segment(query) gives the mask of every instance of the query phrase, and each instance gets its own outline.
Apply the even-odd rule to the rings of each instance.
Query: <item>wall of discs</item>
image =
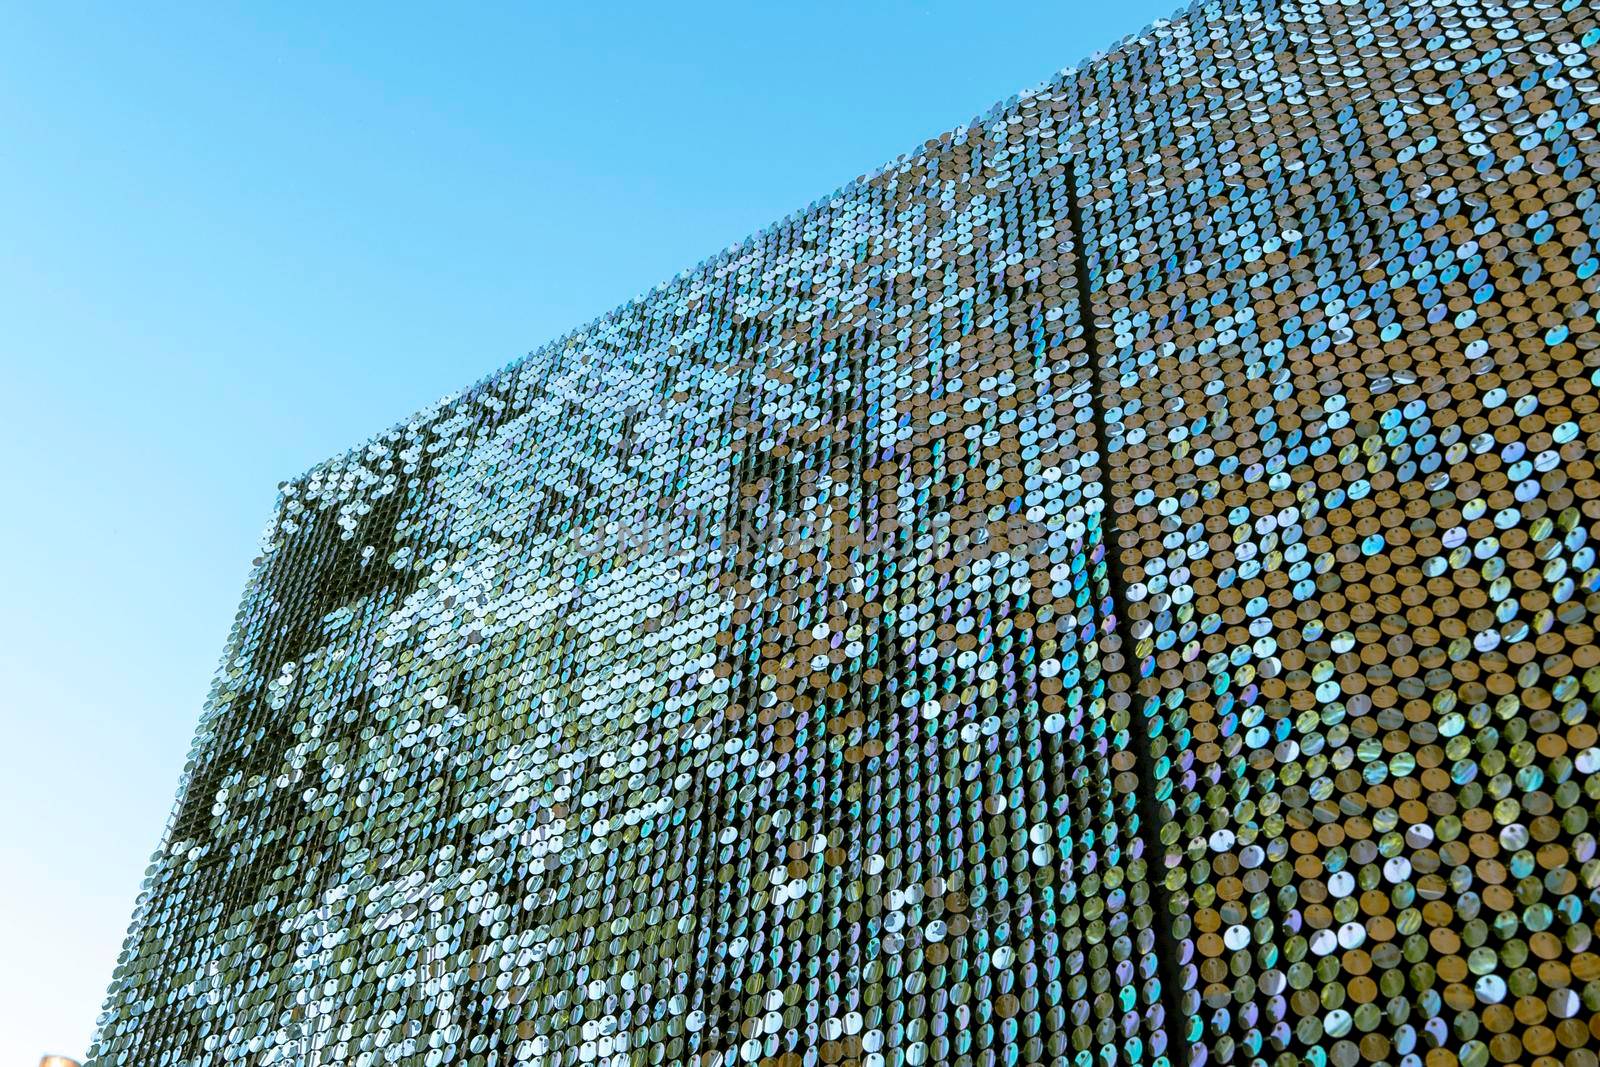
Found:
[[[282,488],[102,1014],[90,1062],[102,1065],[927,1064],[1595,1065],[1600,1035],[1600,865],[1591,821],[1600,795],[1597,521],[1600,352],[1595,327],[1600,24],[1577,2],[1222,3],[1199,5],[975,120]]]
[[[1588,4],[1270,5],[1229,20],[1179,23],[1170,42],[1142,41],[1084,78],[1086,97],[1116,102],[1118,122],[1088,127],[1091,311],[1116,391],[1108,439],[1114,556],[1127,584],[1127,662],[1111,676],[1113,716],[1128,708],[1150,743],[1168,913],[1179,949],[1191,1059],[1372,1062],[1593,1064],[1600,1039],[1600,962],[1591,934],[1600,912],[1592,815],[1600,798],[1595,632],[1597,345],[1595,322],[1600,29]]]

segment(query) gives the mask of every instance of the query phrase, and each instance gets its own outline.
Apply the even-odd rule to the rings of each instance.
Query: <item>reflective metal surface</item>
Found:
[[[1600,400],[1596,19],[1588,4],[1217,0],[1174,16],[283,486],[101,1018],[92,1064],[1028,1064],[1595,1065],[1600,1035],[1597,648]]]

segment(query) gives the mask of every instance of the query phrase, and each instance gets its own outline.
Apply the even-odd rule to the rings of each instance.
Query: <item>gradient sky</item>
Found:
[[[179,772],[278,483],[668,277],[1174,9],[1175,2],[753,4],[477,5],[462,13],[404,5],[16,5],[0,2],[0,576],[0,1067],[31,1067],[42,1053],[84,1054],[148,858],[168,817]]]

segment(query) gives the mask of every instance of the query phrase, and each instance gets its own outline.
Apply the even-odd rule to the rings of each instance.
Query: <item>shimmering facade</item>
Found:
[[[1600,334],[1595,330],[1600,24],[1580,1],[1216,2],[1195,6],[957,129],[282,488],[113,981],[90,1061],[98,1067],[242,1064],[1158,1065],[1256,1064],[1594,1067],[1600,1038],[1600,870],[1593,825],[1600,794],[1600,564]]]

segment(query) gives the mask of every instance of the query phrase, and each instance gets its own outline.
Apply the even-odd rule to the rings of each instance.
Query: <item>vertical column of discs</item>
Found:
[[[1150,632],[1149,608],[1139,569],[1139,547],[1150,531],[1119,528],[1115,518],[1141,480],[1124,456],[1126,412],[1138,410],[1139,360],[1118,346],[1127,325],[1111,320],[1109,301],[1120,294],[1122,250],[1137,248],[1141,238],[1160,240],[1136,228],[1150,224],[1133,215],[1127,202],[1125,126],[1136,103],[1130,96],[1128,78],[1152,62],[1180,63],[1183,55],[1167,56],[1173,42],[1188,45],[1200,16],[1188,14],[1084,71],[1080,110],[1083,144],[1073,161],[1073,212],[1083,250],[1075,271],[1087,305],[1080,309],[1091,346],[1100,432],[1097,443],[1105,485],[1106,577],[1119,576],[1123,599],[1112,608],[1120,614],[1108,657],[1106,705],[1130,733],[1139,732],[1148,757],[1138,770],[1148,778],[1142,835],[1156,853],[1147,867],[1150,878],[1162,878],[1167,860],[1154,846],[1171,840],[1173,800],[1171,780],[1173,756],[1168,750],[1160,708],[1133,699],[1134,666]],[[1204,1062],[1193,1045],[1199,1033],[1192,966],[1170,981],[1164,1000],[1179,1007],[1169,1037],[1182,1043],[1178,1062]],[[1174,964],[1189,964],[1193,944],[1180,943]],[[1164,924],[1175,920],[1164,911],[1156,920]],[[1174,897],[1170,907],[1177,908],[1182,897]],[[1164,219],[1158,206],[1155,222]]]
[[[668,721],[682,725],[662,746],[669,763],[660,809],[674,827],[670,850],[659,855],[651,880],[664,890],[666,936],[655,968],[654,1011],[650,987],[644,987],[634,1017],[640,1021],[632,1047],[662,1050],[672,1062],[708,1062],[763,1032],[772,991],[787,992],[788,983],[779,981],[767,988],[729,972],[747,955],[759,961],[769,933],[749,928],[753,913],[736,915],[733,894],[748,885],[758,907],[760,879],[751,861],[769,829],[746,783],[765,777],[765,788],[781,789],[782,770],[777,763],[758,767],[747,704],[752,687],[751,656],[758,647],[764,604],[751,593],[752,559],[765,546],[741,488],[758,483],[770,467],[749,433],[751,402],[762,382],[761,354],[774,333],[774,295],[782,286],[769,260],[792,247],[793,231],[781,226],[713,274],[723,295],[708,316],[699,300],[685,306],[687,332],[671,337],[667,362],[676,368],[676,396],[715,395],[715,406],[696,417],[700,439],[724,456],[721,473],[689,502],[698,545],[686,546],[677,564],[687,572],[706,571],[706,604],[715,606],[715,625],[704,633],[695,662],[701,688],[662,690]],[[676,614],[665,604],[644,625],[666,636],[676,632]],[[675,478],[690,476],[697,449],[688,451]],[[774,1028],[765,1045],[778,1052],[783,1031]],[[730,959],[729,944],[750,946]],[[762,1008],[745,1010],[752,997]]]
[[[1074,950],[1065,956],[1066,989],[1078,1059],[1087,1056],[1088,1036],[1118,1035],[1119,1053],[1131,1062],[1187,1062],[1187,1050],[1173,1044],[1183,1025],[1174,955],[1166,930],[1166,906],[1160,898],[1157,796],[1162,766],[1149,758],[1123,698],[1123,590],[1117,561],[1106,543],[1105,389],[1098,362],[1097,333],[1090,311],[1090,264],[1086,246],[1095,233],[1083,210],[1083,144],[1070,142],[1096,120],[1092,94],[1093,66],[1070,74],[1036,101],[1060,132],[1046,167],[1050,219],[1040,280],[1055,328],[1049,339],[1060,426],[1070,417],[1073,434],[1056,430],[1045,478],[1076,490],[1058,521],[1046,483],[1044,512],[1053,561],[1063,543],[1069,550],[1051,572],[1055,638],[1060,644],[1062,670],[1047,663],[1046,733],[1059,732],[1063,789],[1055,805],[1062,818],[1066,947],[1081,945],[1080,919],[1108,915],[1115,992],[1092,995],[1106,984],[1093,970],[1080,970],[1084,955]],[[1099,922],[1088,923],[1090,963],[1105,959],[1103,947],[1093,947]],[[1092,1012],[1116,1016],[1115,1028],[1104,1017],[1092,1032],[1084,1024]]]
[[[943,490],[932,533],[934,611],[919,657],[937,668],[916,698],[918,713],[946,751],[944,854],[926,887],[931,980],[951,983],[955,1025],[971,1028],[974,1046],[998,1040],[1036,1062],[1073,1054],[1141,1057],[1140,1017],[1131,1011],[1136,930],[1129,930],[1115,809],[1086,694],[1098,674],[1084,517],[1085,490],[1075,468],[1085,363],[1066,348],[1073,321],[1064,317],[1057,259],[1067,248],[1059,167],[1051,171],[1057,133],[1049,97],[1029,96],[1015,110],[956,137],[930,161],[945,227],[932,233],[925,275],[934,365],[912,402],[913,444],[927,441],[927,463],[912,455],[911,476],[928,467]],[[1076,740],[1087,764],[1073,791],[1065,756]],[[971,785],[950,790],[951,768]]]
[[[1131,1063],[1163,1062],[1171,1023],[1158,992],[1154,919],[1148,900],[1147,855],[1135,808],[1139,770],[1130,762],[1126,734],[1105,704],[1106,634],[1114,625],[1101,528],[1103,485],[1089,458],[1097,453],[1092,352],[1077,285],[1081,257],[1066,134],[1078,107],[1074,77],[1062,85],[1022,99],[1008,124],[1010,141],[1021,148],[1011,168],[1023,247],[1006,272],[1013,310],[1012,355],[1020,414],[1018,441],[1022,471],[1007,511],[1025,521],[1015,526],[1032,563],[1031,584],[1040,696],[1030,729],[1045,757],[1038,800],[1047,813],[1060,884],[1042,895],[1059,924],[1060,990],[1058,1054]]]
[[[1305,42],[1276,5],[1239,4],[1203,10],[1156,32],[1150,48],[1128,51],[1125,91],[1146,121],[1128,125],[1115,111],[1102,119],[1104,181],[1092,217],[1105,219],[1097,269],[1117,382],[1111,483],[1128,588],[1135,684],[1128,695],[1147,724],[1152,759],[1177,788],[1157,793],[1171,820],[1160,830],[1186,984],[1199,1002],[1189,1033],[1197,1060],[1282,1051],[1288,1039],[1282,947],[1290,917],[1274,884],[1285,872],[1276,762],[1283,753],[1284,710],[1266,696],[1279,667],[1272,630],[1295,619],[1282,562],[1303,536],[1296,497],[1282,472],[1293,446],[1273,415],[1290,390],[1284,346],[1262,336],[1255,316],[1275,285],[1286,286],[1285,239],[1305,228],[1328,232],[1313,261],[1296,264],[1309,278],[1353,269],[1355,235],[1332,197],[1335,176],[1322,177],[1320,199],[1293,197],[1282,175],[1302,169],[1298,149],[1307,139],[1307,91],[1293,61]]]
[[[542,1002],[520,1047],[538,1055],[562,1048],[593,1056],[622,1054],[637,1043],[680,1039],[682,1018],[644,1015],[641,1002],[656,993],[665,1005],[693,972],[683,916],[694,911],[677,889],[681,844],[698,840],[697,809],[680,803],[688,762],[679,763],[683,745],[718,699],[704,662],[723,613],[711,594],[719,557],[706,532],[730,468],[727,440],[706,434],[708,418],[728,405],[720,352],[708,344],[702,366],[691,366],[682,354],[696,330],[698,296],[688,281],[651,307],[597,326],[573,345],[589,371],[564,384],[564,401],[606,407],[576,424],[601,426],[595,447],[580,460],[591,487],[581,498],[590,517],[565,539],[562,598],[550,610],[569,634],[560,661],[572,711],[554,720],[550,692],[532,691],[547,707],[533,723],[535,737],[562,722],[560,755],[547,763],[547,802],[559,820],[545,845],[531,825],[534,852],[546,850],[544,892],[526,899],[544,929],[558,935],[543,958]],[[657,836],[662,825],[673,826],[671,838]]]
[[[800,230],[793,219],[767,238],[765,254],[745,267],[741,275],[759,266],[760,295],[753,309],[762,343],[740,356],[740,383],[731,421],[737,461],[725,493],[724,587],[732,597],[727,624],[718,635],[718,675],[727,679],[729,702],[692,742],[714,756],[703,773],[732,779],[722,790],[693,785],[704,801],[697,851],[701,886],[693,917],[699,936],[694,957],[683,962],[703,976],[692,985],[689,1048],[707,1063],[749,1041],[784,1056],[801,1047],[800,1026],[807,985],[802,960],[809,935],[813,962],[821,956],[816,922],[806,929],[806,878],[789,879],[792,859],[800,858],[802,845],[788,834],[804,834],[819,810],[825,786],[825,765],[809,758],[810,718],[775,702],[773,677],[760,669],[764,648],[775,649],[783,619],[775,570],[782,547],[782,517],[771,489],[785,471],[772,454],[774,441],[764,430],[769,385],[781,381],[784,350],[778,340],[793,323],[790,283],[803,275]],[[748,789],[739,796],[740,775],[770,791],[771,804]],[[733,916],[737,891],[749,888],[748,916]],[[755,956],[749,982],[736,972],[746,955]],[[749,948],[730,959],[727,948],[736,936]]]
[[[733,1057],[792,1056],[804,1046],[802,1004],[820,1005],[833,985],[824,969],[842,945],[825,945],[819,916],[840,900],[820,857],[828,806],[840,803],[838,770],[811,748],[813,714],[826,715],[825,676],[827,657],[793,657],[794,642],[816,626],[812,539],[821,528],[810,486],[827,459],[827,444],[806,417],[809,397],[819,397],[817,372],[792,346],[803,333],[794,289],[809,282],[833,219],[811,217],[781,226],[762,260],[747,261],[743,276],[759,262],[764,295],[747,310],[759,325],[728,321],[728,338],[750,334],[763,342],[736,355],[740,381],[732,414],[736,455],[731,477],[720,489],[715,527],[723,532],[724,586],[732,595],[715,641],[713,675],[726,680],[727,698],[715,700],[693,742],[708,753],[700,782],[691,787],[706,800],[697,850],[701,888],[695,906],[697,978],[691,986],[688,1050],[702,1063]],[[835,391],[820,398],[832,419]]]

